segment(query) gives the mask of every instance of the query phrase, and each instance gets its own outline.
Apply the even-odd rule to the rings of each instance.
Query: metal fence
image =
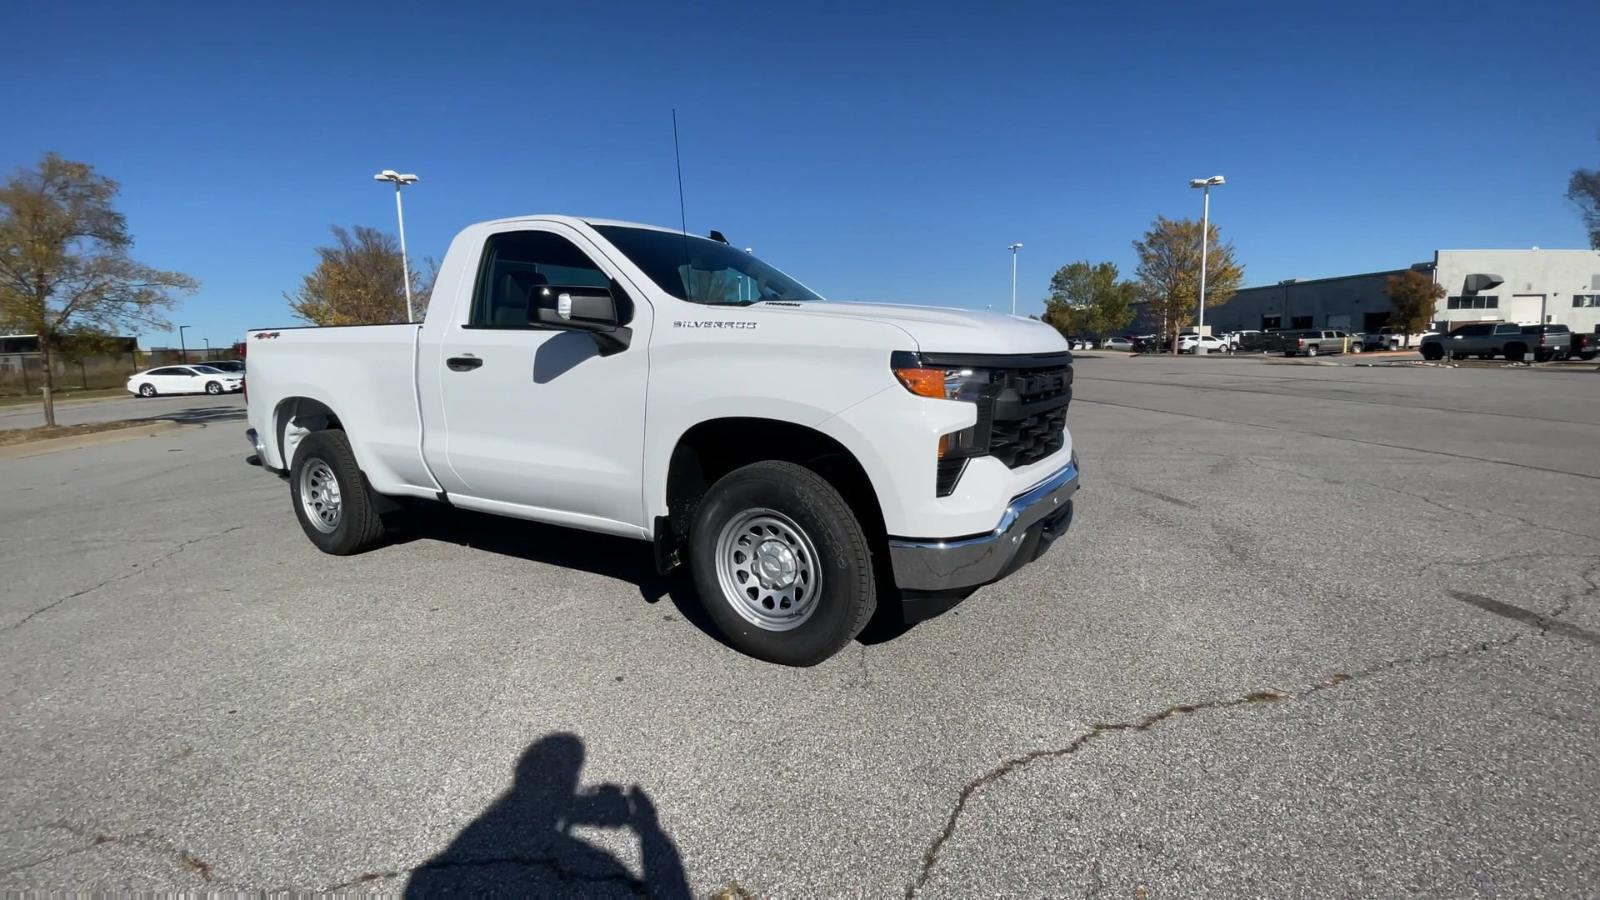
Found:
[[[79,356],[55,354],[52,360],[53,382],[57,390],[112,388],[124,386],[128,377],[135,372],[156,366],[183,364],[185,353],[176,348],[154,348],[147,350]],[[43,386],[43,361],[38,352],[0,353],[0,396],[37,395]],[[187,363],[201,363],[211,360],[237,359],[237,355],[225,348],[187,350]]]

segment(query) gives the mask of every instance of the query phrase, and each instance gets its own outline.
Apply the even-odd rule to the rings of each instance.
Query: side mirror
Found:
[[[556,329],[587,332],[593,336],[603,356],[627,349],[631,341],[631,330],[620,323],[616,299],[608,287],[541,285],[534,288],[529,307],[533,324]]]

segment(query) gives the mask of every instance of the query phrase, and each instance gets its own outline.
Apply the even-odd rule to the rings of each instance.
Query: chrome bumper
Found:
[[[1076,457],[1069,464],[1032,489],[1012,499],[993,531],[961,538],[939,539],[889,538],[891,564],[898,587],[909,592],[942,592],[973,588],[996,581],[1037,558],[1071,525],[1072,497],[1080,485]]]

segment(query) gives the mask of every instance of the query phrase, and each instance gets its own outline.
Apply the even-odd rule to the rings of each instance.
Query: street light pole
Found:
[[[401,188],[405,185],[416,183],[419,179],[415,174],[401,174],[389,168],[373,176],[374,180],[394,182],[400,248],[402,256],[403,280],[404,291],[406,300],[407,322],[414,322],[414,316],[410,284],[410,276],[405,237]]]
[[[184,337],[184,330],[192,326],[180,325],[178,331],[180,338],[180,348],[182,361],[185,365],[188,362],[187,357],[186,345]]]
[[[1199,288],[1199,304],[1196,328],[1196,354],[1203,352],[1200,338],[1203,334],[1207,271],[1207,254],[1209,242],[1209,190],[1210,186],[1226,184],[1223,176],[1217,175],[1209,178],[1191,180],[1191,187],[1203,189],[1203,197],[1201,264]]]
[[[1017,252],[1024,246],[1021,242],[1010,244],[1008,249],[1012,252],[1013,258],[1011,293],[1011,315],[1015,316],[1017,312],[1016,307],[1017,262]]]

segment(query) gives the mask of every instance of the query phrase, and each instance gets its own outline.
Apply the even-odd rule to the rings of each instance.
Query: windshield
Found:
[[[715,305],[745,305],[762,301],[810,301],[822,299],[798,282],[752,255],[721,242],[664,231],[626,226],[596,225],[595,229],[644,271],[660,288],[673,296],[692,302]]]

